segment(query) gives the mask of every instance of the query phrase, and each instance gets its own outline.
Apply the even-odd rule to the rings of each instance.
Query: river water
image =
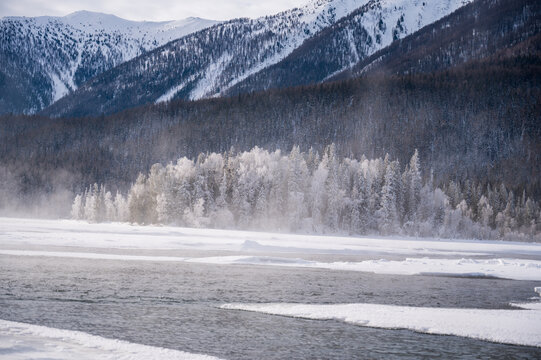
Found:
[[[218,356],[227,359],[372,359],[417,358],[516,359],[541,359],[541,349],[493,343],[460,337],[428,335],[406,330],[392,330],[368,328],[333,320],[323,321],[299,319],[248,312],[218,309],[221,304],[233,302],[369,303],[416,306],[508,309],[511,301],[526,301],[534,295],[533,288],[540,285],[536,282],[475,278],[377,275],[368,273],[243,265],[225,266],[204,264],[9,256],[0,256],[0,318],[58,328],[81,331],[105,337],[126,340],[132,342]],[[337,259],[330,256],[318,260],[333,261]]]

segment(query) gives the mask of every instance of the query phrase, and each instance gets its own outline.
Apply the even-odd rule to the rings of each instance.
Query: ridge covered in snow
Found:
[[[323,82],[337,74],[349,69],[378,51],[388,46],[395,41],[403,38],[438,20],[472,1],[470,0],[451,0],[433,1],[411,0],[371,0],[357,3],[359,8],[333,25],[329,31],[319,32],[304,45],[280,62],[235,84],[226,93],[230,95],[244,92],[265,90],[270,88],[295,86]]]
[[[305,40],[349,14],[360,6],[367,2],[367,0],[312,0],[302,7],[282,12],[273,16],[268,16],[256,19],[241,19],[228,23],[229,28],[240,25],[247,28],[241,39],[242,42],[255,42],[259,49],[259,55],[264,55],[257,59],[249,59],[248,67],[235,72],[230,78],[224,78],[223,74],[233,65],[238,63],[240,57],[234,52],[245,52],[242,46],[231,52],[225,51],[211,62],[198,77],[191,77],[192,81],[197,81],[196,87],[189,92],[189,100],[218,96],[226,90],[250,76],[283,59],[301,45]],[[191,83],[183,80],[179,84],[167,90],[156,102],[169,100]],[[271,37],[262,43],[257,43],[263,34]],[[204,48],[199,50],[204,53]]]
[[[42,16],[38,17],[5,17],[0,20],[0,59],[2,59],[0,70],[8,79],[14,78],[12,88],[18,91],[31,93],[19,95],[27,98],[20,108],[11,109],[4,103],[5,109],[0,108],[0,112],[10,111],[29,113],[33,113],[38,111],[76,89],[87,80],[109,69],[168,42],[213,25],[218,22],[197,18],[189,18],[181,20],[159,22],[131,21],[112,15],[86,11],[79,11],[63,17]],[[31,87],[27,90],[24,85]]]
[[[166,101],[177,98],[193,100],[224,95],[232,88],[285,59],[309,40],[326,30],[333,32],[348,27],[346,44],[331,42],[329,46],[336,46],[335,51],[329,52],[329,61],[334,61],[333,56],[341,56],[344,51],[351,52],[350,60],[346,61],[322,76],[321,81],[338,71],[350,66],[391,43],[450,13],[469,2],[469,0],[445,0],[437,2],[394,0],[313,0],[303,7],[256,19],[236,19],[182,38],[114,69],[104,77],[95,78],[77,91],[47,109],[44,114],[56,116],[87,115],[98,113],[108,113],[143,104]],[[102,94],[100,101],[98,94]]]

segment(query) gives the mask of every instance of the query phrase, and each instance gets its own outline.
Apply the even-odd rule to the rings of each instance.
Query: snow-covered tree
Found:
[[[287,188],[287,194],[288,200],[287,209],[289,220],[290,230],[296,231],[302,227],[302,222],[307,215],[306,210],[307,210],[305,202],[306,181],[308,177],[308,168],[298,146],[294,146],[289,156],[288,161]]]
[[[84,211],[83,198],[81,194],[77,194],[72,205],[71,214],[72,218],[76,220],[79,220],[84,219]]]
[[[312,148],[307,155],[296,146],[286,155],[279,150],[272,152],[257,148],[242,153],[202,154],[195,161],[185,158],[164,166],[156,163],[146,175],[140,174],[125,196],[118,192],[114,199],[103,185],[94,184],[74,198],[71,217],[92,222],[109,221],[128,221],[143,224],[173,224],[186,226],[255,229],[302,232],[365,234],[369,233],[388,234],[400,233],[424,236],[466,237],[519,239],[541,238],[541,213],[539,203],[524,193],[516,199],[513,192],[503,184],[481,184],[471,181],[461,183],[452,181],[439,187],[434,184],[432,171],[423,185],[419,155],[416,150],[404,170],[388,156],[369,160],[362,156],[360,160],[339,157],[333,144],[324,150],[322,158]]]
[[[128,221],[129,217],[129,211],[127,202],[120,192],[116,192],[118,193],[115,195],[114,204],[115,210],[116,212],[115,216],[115,220],[118,221],[123,222]]]
[[[386,234],[395,233],[398,227],[398,220],[397,203],[398,193],[400,189],[399,184],[399,167],[398,162],[389,162],[386,156],[386,169],[384,177],[384,181],[380,201],[380,207],[377,212],[379,229],[382,234]]]
[[[409,184],[409,189],[408,193],[409,197],[408,201],[409,207],[409,219],[415,221],[416,216],[418,207],[421,199],[421,195],[422,183],[420,162],[417,148],[410,160],[409,165],[409,172],[408,176]]]

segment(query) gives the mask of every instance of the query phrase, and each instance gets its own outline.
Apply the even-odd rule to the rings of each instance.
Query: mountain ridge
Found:
[[[390,74],[406,74],[435,71],[453,67],[472,60],[480,60],[498,55],[503,56],[533,55],[539,49],[541,29],[541,3],[530,0],[479,0],[457,10],[452,16],[448,16],[398,41],[368,57],[354,66],[335,75],[329,80],[340,80],[360,76],[364,74],[378,72]]]
[[[256,19],[236,19],[174,41],[142,56],[121,65],[91,80],[76,92],[62,99],[45,110],[43,115],[62,116],[82,116],[113,113],[134,106],[180,98],[192,100],[223,95],[238,84],[286,58],[316,34],[332,26],[360,8],[365,7],[364,17],[370,17],[372,27],[367,41],[380,44],[370,48],[370,53],[392,41],[393,37],[400,38],[419,27],[450,12],[468,2],[463,0],[446,0],[430,6],[420,0],[410,2],[403,0],[315,0],[303,7]],[[385,23],[383,14],[390,14]],[[334,69],[328,76],[341,69]]]
[[[315,36],[309,39],[285,59],[238,84],[227,91],[226,95],[235,95],[239,93],[264,90],[275,87],[282,88],[290,86],[307,85],[323,82],[346,70],[351,68],[376,52],[389,46],[396,41],[415,33],[421,29],[429,26],[457,10],[471,3],[470,1],[451,1],[432,3],[421,1],[392,1],[370,1],[335,24],[323,30]]]
[[[48,16],[34,17],[18,17],[10,16],[0,19],[0,79],[0,113],[33,113],[38,111],[72,91],[89,79],[98,74],[170,41],[217,23],[216,21],[190,18],[178,21],[152,22],[139,22],[122,19],[114,15],[84,11],[80,11],[61,17]]]

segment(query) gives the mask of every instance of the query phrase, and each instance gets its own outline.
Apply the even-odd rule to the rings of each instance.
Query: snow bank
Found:
[[[33,359],[46,359],[67,360],[71,359],[86,360],[150,360],[154,359],[189,360],[209,360],[218,358],[205,355],[192,354],[175,350],[148,346],[110,339],[88,334],[83,332],[64,330],[22,323],[0,320],[0,354],[12,360]]]
[[[344,304],[328,305],[272,303],[268,304],[226,304],[220,307],[226,309],[251,311],[275,315],[321,320],[338,320],[362,326],[391,329],[407,329],[422,333],[459,336],[494,342],[541,347],[541,310],[500,310],[413,307],[371,304]]]
[[[541,244],[513,242],[449,240],[369,237],[357,238],[353,237],[294,235],[240,231],[151,226],[136,226],[118,223],[100,224],[91,224],[79,221],[61,220],[45,220],[0,218],[0,244],[11,245],[40,245],[109,248],[162,249],[185,249],[266,252],[356,254],[448,255],[473,256],[482,254],[491,255],[505,254],[541,256]]]
[[[539,301],[535,302],[523,303],[510,303],[510,305],[523,309],[540,311],[541,313],[541,302]]]

